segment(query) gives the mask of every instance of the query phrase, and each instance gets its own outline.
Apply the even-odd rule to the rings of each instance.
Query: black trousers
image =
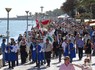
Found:
[[[53,51],[53,57],[56,57],[54,56],[58,57],[58,51],[59,50],[55,49]]]
[[[78,52],[79,60],[81,60],[83,56],[83,48],[79,48],[78,46]]]
[[[10,68],[14,68],[15,66],[15,61],[8,61],[9,67]]]
[[[18,60],[18,53],[16,53],[17,60],[16,61],[15,60],[17,67],[19,63]]]
[[[49,65],[50,67],[51,55],[51,51],[47,52],[45,52],[45,58],[48,66]]]
[[[27,58],[26,52],[21,52],[21,64],[27,63],[26,62],[26,58]]]
[[[58,50],[59,60],[59,62],[61,62],[62,52],[62,50]]]

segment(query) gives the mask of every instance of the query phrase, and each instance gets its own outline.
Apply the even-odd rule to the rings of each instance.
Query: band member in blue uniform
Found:
[[[40,39],[40,43],[39,44],[41,47],[41,64],[42,66],[44,62],[45,65],[45,55],[44,44],[43,39]]]
[[[75,56],[76,57],[75,49],[74,44],[70,41],[72,40],[68,40],[67,46],[65,48],[64,55],[65,57],[68,56],[70,57],[70,62],[72,62],[72,60]]]
[[[32,54],[31,57],[32,55],[32,63],[36,62],[36,42],[35,38],[32,38],[32,42],[30,46],[30,50]]]
[[[10,69],[11,68],[10,63],[10,47],[11,47],[10,43],[8,43],[5,49],[5,59],[8,63]]]
[[[39,38],[37,41],[36,48],[36,67],[40,67],[40,63],[42,59],[42,58],[41,51],[42,53],[41,46],[39,45],[40,41]]]
[[[6,54],[5,59],[6,57],[6,61],[8,61],[9,65],[10,66],[8,67],[13,69],[15,65],[16,55],[14,45],[11,45],[9,42],[5,50]]]
[[[15,50],[17,49],[15,48],[15,42],[14,42],[11,44],[11,47],[10,47],[10,62],[12,63],[10,64],[11,65],[11,68],[14,68],[15,67],[15,61],[17,60],[17,56],[16,56]],[[11,65],[12,64],[12,65]]]
[[[69,40],[68,43],[68,55],[70,58],[70,62],[72,62],[73,58],[77,57],[76,56],[74,44],[70,41],[72,40]]]

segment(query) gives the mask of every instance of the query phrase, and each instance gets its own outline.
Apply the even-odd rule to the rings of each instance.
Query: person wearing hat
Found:
[[[70,57],[68,56],[67,55],[64,59],[64,64],[61,65],[59,69],[60,70],[75,70],[74,66],[72,66],[74,65],[70,63]]]

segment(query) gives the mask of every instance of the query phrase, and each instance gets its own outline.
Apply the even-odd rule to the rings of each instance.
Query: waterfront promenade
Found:
[[[63,60],[63,59],[62,57],[62,62],[60,63],[58,63],[58,59],[52,59],[51,62],[51,66],[50,67],[46,67],[46,65],[41,66],[40,68],[36,68],[35,65],[37,64],[29,64],[29,62],[23,65],[21,65],[14,67],[15,68],[11,70],[15,70],[59,70],[60,65],[65,62]],[[85,54],[83,58],[80,62],[78,59],[78,57],[74,58],[73,64],[83,64],[84,57],[85,58],[86,58]],[[95,56],[92,56],[92,62],[91,63],[93,70],[95,70]],[[9,70],[11,69],[8,69],[8,66],[4,67],[3,66],[0,70]],[[75,66],[75,70],[81,70],[81,69]]]

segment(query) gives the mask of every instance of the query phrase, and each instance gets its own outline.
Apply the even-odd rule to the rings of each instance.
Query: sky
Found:
[[[20,15],[26,15],[25,11],[27,11],[27,10],[33,14],[36,12],[41,12],[41,8],[39,7],[43,6],[44,8],[43,7],[43,12],[56,9],[56,8],[60,8],[61,5],[63,5],[61,4],[67,0],[0,0],[0,17],[6,17],[7,16],[7,12],[6,12],[5,8],[12,8],[12,9],[9,13],[10,17],[16,17],[18,15],[22,16]]]

